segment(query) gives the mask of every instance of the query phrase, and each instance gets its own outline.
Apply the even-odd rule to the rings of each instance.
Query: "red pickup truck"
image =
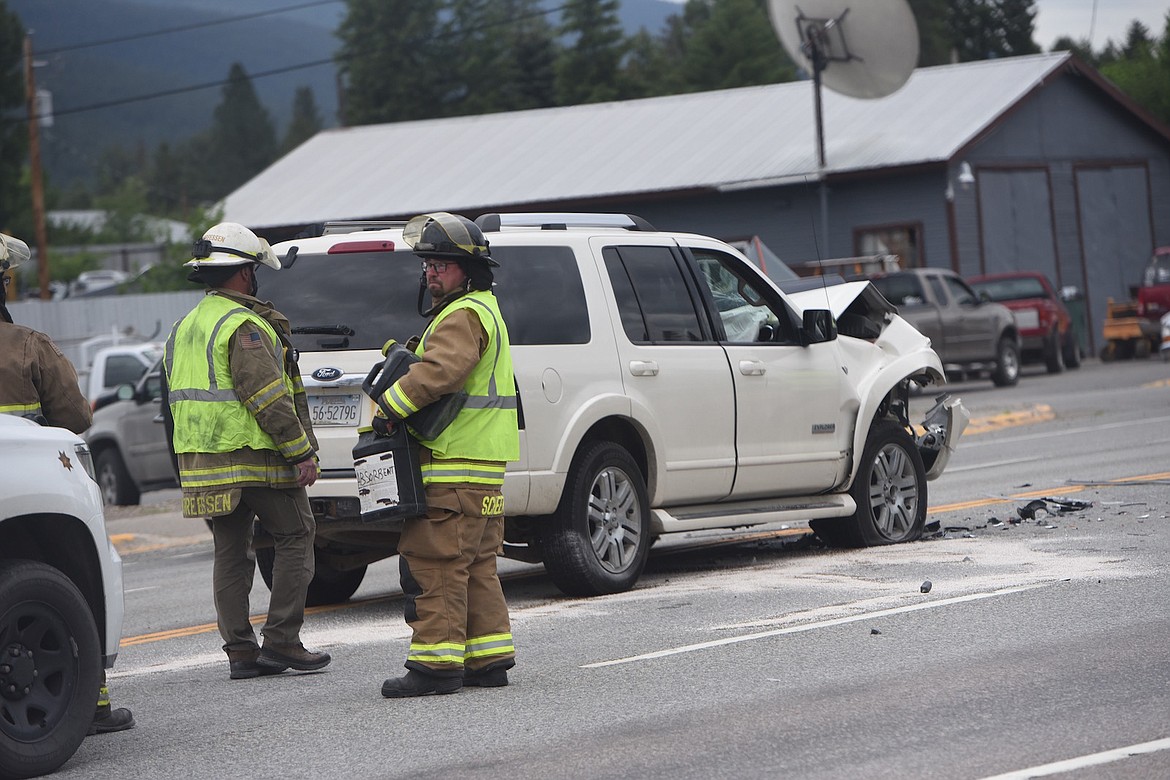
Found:
[[[1170,245],[1156,248],[1144,273],[1142,283],[1137,292],[1138,306],[1138,315],[1150,320],[1157,321],[1170,311]]]
[[[1081,352],[1070,314],[1049,279],[1043,273],[1032,271],[1018,271],[969,277],[968,281],[978,294],[1009,308],[1015,317],[1021,338],[1022,360],[1026,363],[1044,363],[1049,373],[1059,373],[1066,367],[1077,368],[1081,361]]]

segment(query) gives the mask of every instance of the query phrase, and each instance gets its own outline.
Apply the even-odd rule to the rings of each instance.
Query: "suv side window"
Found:
[[[702,323],[691,290],[688,286],[675,254],[669,247],[642,246],[606,247],[603,252],[606,268],[615,293],[624,330],[632,343],[702,342],[712,340]]]
[[[501,267],[494,269],[497,286],[493,289],[507,324],[511,345],[586,344],[591,337],[586,299],[575,254],[568,246],[541,247],[531,246],[510,247],[492,247],[491,254]]]
[[[728,254],[707,249],[692,248],[701,284],[707,288],[724,329],[726,341],[731,343],[792,342],[794,335],[791,331],[787,308],[756,279],[745,274],[739,260]]]

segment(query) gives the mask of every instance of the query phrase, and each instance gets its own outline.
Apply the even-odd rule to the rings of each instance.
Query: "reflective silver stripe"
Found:
[[[470,641],[467,646],[469,656],[491,654],[493,650],[497,653],[505,651],[514,651],[513,637],[509,636],[507,638],[491,641]]]
[[[176,390],[168,390],[168,398],[171,403],[179,401],[207,401],[211,402],[238,401],[237,395],[234,389],[218,390],[202,390],[198,389]]]
[[[497,470],[492,470],[468,468],[440,468],[433,466],[422,466],[421,471],[424,476],[432,478],[443,478],[447,479],[460,478],[502,481],[506,470],[502,467]]]
[[[209,388],[214,389],[218,387],[215,375],[214,346],[217,340],[218,334],[228,320],[242,312],[246,315],[252,314],[251,310],[241,306],[237,306],[230,310],[218,321],[212,329],[207,345],[207,354],[206,354],[209,376]]]
[[[244,403],[255,412],[261,411],[275,401],[279,397],[288,395],[288,391],[284,384],[283,377],[272,383],[265,389]]]
[[[464,649],[455,647],[446,647],[424,648],[412,646],[409,652],[410,658],[422,660],[433,659],[443,659],[447,658],[460,659],[464,658]]]
[[[464,404],[464,408],[485,409],[491,408],[512,409],[516,409],[517,405],[516,396],[511,396],[505,397],[497,395],[493,397],[485,396],[469,396],[467,400]]]
[[[466,301],[485,311],[489,316],[494,329],[495,337],[495,353],[493,359],[492,370],[489,375],[488,390],[488,395],[470,395],[462,408],[483,409],[495,408],[506,409],[518,409],[515,396],[503,397],[499,395],[496,382],[496,371],[502,350],[501,346],[500,325],[490,307],[475,298],[468,296]],[[428,329],[422,341],[424,349],[428,337],[433,330]]]

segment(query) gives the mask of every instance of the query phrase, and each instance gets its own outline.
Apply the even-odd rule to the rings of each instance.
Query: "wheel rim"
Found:
[[[11,609],[0,620],[0,733],[19,742],[34,742],[49,736],[66,716],[80,674],[79,663],[73,656],[70,628],[59,613],[49,605],[38,602],[22,602]]]
[[[869,495],[871,514],[875,528],[883,537],[892,540],[899,540],[910,534],[913,528],[919,505],[919,488],[914,466],[905,450],[894,444],[888,444],[876,454],[871,474]]]
[[[1007,378],[1011,379],[1017,376],[1019,371],[1019,363],[1017,354],[1014,350],[1006,349],[1003,356],[1004,366],[1004,373]]]
[[[112,469],[108,465],[104,465],[97,473],[97,481],[104,503],[109,506],[115,505],[117,498],[117,478]]]
[[[603,470],[597,475],[591,488],[587,513],[591,547],[598,562],[608,573],[622,573],[634,564],[642,541],[641,510],[636,489],[628,474],[620,469],[612,467]]]

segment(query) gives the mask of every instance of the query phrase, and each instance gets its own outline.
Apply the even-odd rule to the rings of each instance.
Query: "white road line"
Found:
[[[1011,587],[984,593],[979,593],[876,611],[823,621],[705,642],[623,658],[583,665],[579,668],[598,668],[654,659],[781,635],[792,634],[888,616],[964,603],[1046,587],[1053,583]]]
[[[1027,441],[1090,433],[1104,430],[1138,426],[1145,427],[1154,427],[1159,423],[1170,421],[1170,415],[1153,418],[1148,418],[1089,426],[1085,426],[1045,432],[998,438],[993,441],[984,441],[970,440],[964,437],[960,441],[959,446],[965,449],[970,449],[983,446],[1000,446],[1006,443]]]
[[[947,467],[947,474],[998,467],[1042,460],[1047,460],[1047,458],[1035,457],[1030,457],[1026,458],[1012,459],[958,467]]]
[[[1052,775],[1059,773],[1075,771],[1087,767],[1109,763],[1134,756],[1170,749],[1170,738],[1166,738],[1070,759],[984,778],[981,780],[1024,780]]]

